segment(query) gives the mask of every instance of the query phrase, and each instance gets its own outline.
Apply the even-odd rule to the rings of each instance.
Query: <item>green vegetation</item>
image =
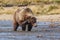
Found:
[[[35,4],[46,3],[44,4],[55,3],[60,3],[60,0],[0,0],[0,5],[4,5],[2,6],[9,5],[24,5]]]
[[[1,10],[5,9],[1,6],[0,9]]]
[[[47,8],[46,5],[42,7],[40,6],[42,5],[34,5],[34,7],[32,6],[27,6],[32,9],[33,13],[36,15],[51,15],[56,14],[60,14],[60,11],[59,11],[55,13],[55,11],[56,10],[60,9],[59,7],[54,5],[49,5]],[[11,14],[15,13],[16,9],[20,8],[18,7],[14,7],[16,6],[12,7],[7,8],[9,7],[2,7],[1,5],[0,10],[0,14]],[[54,12],[52,12],[50,11],[54,11]],[[46,7],[46,8],[45,9],[45,7]]]
[[[55,12],[51,12],[51,11],[54,11],[60,9],[60,5],[59,5],[60,4],[60,0],[0,0],[0,14],[13,14],[18,7],[17,7],[22,5],[23,6],[23,5],[27,5],[27,7],[31,8],[32,10],[35,15],[54,15],[54,14],[60,14],[60,11],[55,13]],[[8,8],[8,7],[6,7],[6,6],[12,6],[12,8],[10,7],[11,9]],[[48,8],[47,5],[48,5]],[[32,5],[34,5],[32,6]],[[5,6],[5,7],[4,7]],[[16,6],[16,7],[15,6]],[[7,10],[6,10],[7,9]]]

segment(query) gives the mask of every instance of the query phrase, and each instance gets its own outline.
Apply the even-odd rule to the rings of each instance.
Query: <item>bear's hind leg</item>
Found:
[[[16,21],[13,25],[14,27],[14,31],[17,31],[17,29],[19,25]]]

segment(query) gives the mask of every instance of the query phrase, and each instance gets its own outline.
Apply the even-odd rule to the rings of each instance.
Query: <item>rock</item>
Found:
[[[37,38],[44,37],[41,35],[37,35]]]

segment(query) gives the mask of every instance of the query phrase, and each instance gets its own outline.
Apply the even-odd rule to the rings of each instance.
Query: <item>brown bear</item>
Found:
[[[13,19],[13,23],[14,31],[17,31],[17,29],[19,25],[22,26],[22,30],[25,31],[26,29],[26,24],[28,27],[28,31],[31,31],[33,25],[34,26],[36,23],[36,19],[33,15],[33,13],[31,9],[29,8],[25,8],[21,10],[20,9],[16,9],[18,10],[14,13]]]

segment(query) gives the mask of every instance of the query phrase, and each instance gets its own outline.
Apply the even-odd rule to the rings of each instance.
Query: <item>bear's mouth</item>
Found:
[[[33,27],[37,27],[37,24],[35,23],[34,22]]]

